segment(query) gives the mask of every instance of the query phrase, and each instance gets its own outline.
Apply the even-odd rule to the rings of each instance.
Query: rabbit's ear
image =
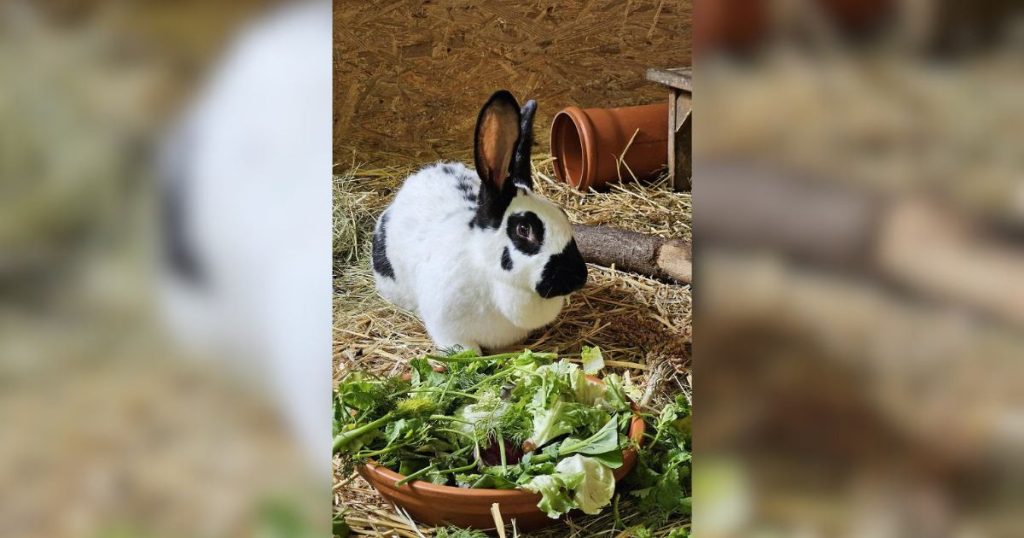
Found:
[[[513,95],[504,89],[493,94],[480,111],[476,125],[474,155],[476,169],[483,183],[496,191],[501,191],[510,172],[510,166],[520,132],[520,108]]]
[[[533,121],[536,108],[536,101],[530,100],[522,107],[521,114],[519,137],[511,166],[511,176],[514,184],[533,190],[533,185],[531,167],[531,156],[533,140]]]

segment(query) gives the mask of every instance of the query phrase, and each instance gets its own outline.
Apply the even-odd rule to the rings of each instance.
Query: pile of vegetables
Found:
[[[582,366],[552,354],[524,352],[481,357],[469,351],[410,360],[411,375],[378,379],[356,371],[346,376],[337,387],[334,402],[334,450],[349,470],[370,460],[406,476],[399,484],[414,480],[465,488],[522,489],[541,494],[540,509],[555,519],[575,508],[592,515],[612,504],[616,486],[612,471],[623,465],[623,450],[635,444],[627,436],[641,390],[614,372],[602,376],[602,383],[587,378],[602,371],[604,364],[600,349],[583,347]],[[665,518],[689,513],[689,404],[682,395],[656,413],[642,415],[647,423],[646,440],[638,450],[637,467],[623,482],[640,507]]]

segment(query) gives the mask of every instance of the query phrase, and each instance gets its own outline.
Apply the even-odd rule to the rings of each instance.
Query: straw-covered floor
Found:
[[[610,368],[630,376],[646,389],[645,402],[655,405],[683,391],[688,393],[691,332],[690,287],[659,282],[645,277],[591,265],[588,284],[575,295],[555,323],[532,333],[522,345],[535,350],[577,353],[582,345],[600,345]],[[423,164],[409,162],[375,170],[355,163],[335,178],[334,384],[353,368],[390,376],[403,371],[407,361],[434,349],[418,318],[389,304],[376,294],[369,265],[370,242],[374,221],[390,201],[404,177]],[[690,237],[690,193],[672,193],[664,180],[652,184],[617,186],[604,193],[580,193],[554,179],[550,156],[539,156],[534,161],[536,190],[564,207],[573,222],[609,225],[661,236]],[[361,478],[335,474],[334,503],[354,531],[375,535],[417,536],[410,522],[384,503]],[[615,535],[629,526],[644,523],[625,497],[620,501],[620,523],[617,527],[611,509],[599,516],[575,516],[567,521],[570,536]],[[566,527],[557,525],[539,535],[565,534]],[[429,536],[434,530],[421,527],[417,531]],[[663,524],[664,531],[682,522]]]

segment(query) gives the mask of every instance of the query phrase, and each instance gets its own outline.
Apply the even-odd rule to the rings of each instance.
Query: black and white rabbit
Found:
[[[372,262],[377,289],[384,298],[419,315],[434,343],[441,348],[460,346],[465,349],[498,348],[519,342],[531,331],[552,322],[563,308],[567,295],[581,288],[587,280],[587,269],[572,234],[572,228],[566,215],[557,205],[534,193],[530,160],[535,101],[529,100],[522,109],[509,91],[497,91],[479,112],[475,133],[475,173],[461,163],[438,163],[424,168],[407,178],[394,200],[377,221],[372,243]]]
[[[256,380],[290,422],[297,440],[306,448],[311,467],[322,477],[320,463],[330,438],[330,407],[325,398],[330,392],[331,344],[331,271],[329,262],[331,247],[331,3],[325,0],[281,4],[240,29],[194,100],[166,136],[161,150],[160,188],[162,262],[157,277],[161,313],[171,336],[189,351],[232,367],[235,377]]]

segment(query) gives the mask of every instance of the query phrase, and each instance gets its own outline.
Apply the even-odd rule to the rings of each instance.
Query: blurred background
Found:
[[[0,3],[0,281],[0,421],[7,426],[0,449],[0,536],[325,536],[328,516],[330,330],[330,4],[326,2],[41,1]]]
[[[325,534],[327,463],[317,464],[314,424],[322,424],[326,460],[328,388],[302,386],[325,404],[290,408],[280,396],[290,364],[329,369],[327,354],[289,352],[288,334],[325,347],[328,305],[294,303],[287,265],[270,263],[282,244],[262,242],[298,207],[311,242],[277,260],[327,254],[329,217],[286,195],[306,172],[284,177],[252,148],[265,147],[230,132],[277,132],[282,139],[330,140],[326,120],[333,117],[334,146],[279,156],[280,167],[296,162],[334,164],[352,208],[380,206],[388,196],[373,183],[403,171],[380,164],[391,153],[429,160],[465,144],[479,103],[496,86],[539,100],[538,127],[563,105],[612,106],[663,99],[663,89],[642,81],[642,69],[663,59],[689,65],[691,16],[701,114],[695,135],[696,355],[695,530],[702,536],[1021,536],[1024,427],[1020,359],[1024,354],[1024,152],[1019,144],[1022,34],[1018,3],[999,1],[697,0],[691,14],[688,2],[569,3],[534,3],[516,7],[397,3],[350,13],[351,3],[335,6],[335,70],[314,77],[334,77],[334,105],[273,84],[294,57],[269,57],[278,70],[257,68],[292,35],[320,36],[319,25],[287,30],[331,15],[295,15],[284,2],[97,1],[8,1],[0,5],[0,291],[0,418],[7,427],[0,449],[0,536],[213,536]],[[280,103],[298,101],[318,107],[283,114],[304,120],[275,130],[239,120],[269,118]],[[689,291],[666,298],[686,319],[679,338],[689,339]],[[357,241],[371,216],[366,209],[334,223],[354,222]],[[272,299],[288,315],[277,321],[259,315]],[[188,139],[199,140],[193,157],[173,158]],[[197,235],[240,247],[238,251],[194,242]],[[331,199],[314,179],[303,196]],[[245,141],[234,152],[212,141]],[[483,64],[477,51],[508,60]],[[330,275],[302,275],[315,286]],[[538,148],[547,146],[547,132],[538,128]],[[214,262],[202,253],[227,252]]]
[[[695,125],[694,227],[696,267],[694,369],[701,382],[695,392],[694,531],[701,536],[1021,536],[1024,530],[1020,512],[1024,464],[1024,386],[1024,150],[1019,141],[1024,109],[1018,100],[1024,85],[1021,6],[1016,2],[781,0],[694,1],[696,97],[702,112]]]

